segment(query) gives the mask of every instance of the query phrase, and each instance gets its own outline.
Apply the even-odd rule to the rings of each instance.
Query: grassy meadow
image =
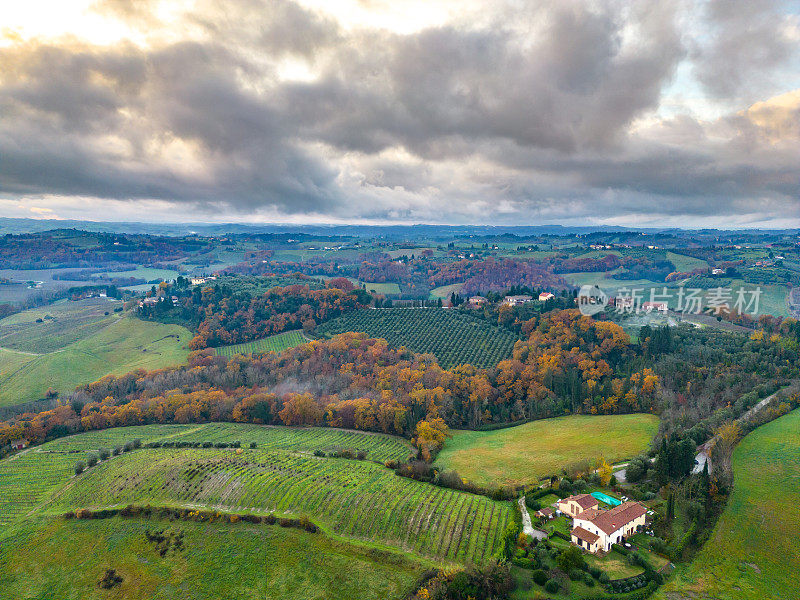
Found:
[[[688,600],[694,598],[713,598],[717,600],[760,600],[764,598],[795,598],[800,587],[800,555],[797,537],[800,527],[800,410],[795,411],[757,429],[742,440],[733,453],[734,489],[727,505],[710,538],[692,563],[675,574],[655,597],[660,600]]]
[[[275,335],[249,342],[220,347],[215,349],[215,353],[218,355],[229,357],[239,354],[247,354],[273,352],[281,352],[288,349],[296,347],[309,341],[300,330],[292,330]]]
[[[327,428],[294,428],[232,423],[209,423],[204,424],[163,424],[123,427],[92,431],[57,439],[0,461],[0,525],[7,525],[24,516],[43,504],[54,492],[71,481],[75,463],[102,448],[113,448],[138,438],[144,444],[152,442],[229,442],[240,441],[244,447],[254,442],[263,450],[278,450],[309,455],[318,449],[328,452],[343,449],[366,450],[368,460],[384,461],[390,459],[405,460],[411,451],[407,440],[393,436]]]
[[[331,538],[323,534],[265,525],[216,523],[168,522],[138,518],[77,521],[55,517],[36,519],[14,528],[0,547],[0,597],[12,599],[57,598],[61,600],[95,600],[104,599],[149,600],[187,598],[194,600],[241,599],[341,599],[360,598],[380,600],[404,597],[413,588],[425,565],[407,556],[385,552]],[[159,530],[182,535],[182,550],[172,549],[162,557],[145,534]],[[98,584],[106,569],[114,569],[123,581],[111,590],[101,589]]]
[[[493,431],[453,431],[453,437],[447,440],[436,461],[437,466],[456,470],[462,477],[477,483],[520,484],[531,484],[541,477],[560,472],[562,468],[583,460],[594,460],[602,455],[611,463],[630,458],[647,449],[658,428],[658,417],[647,414],[593,416],[575,415],[535,421],[509,428]]]
[[[430,294],[430,298],[435,299],[441,299],[445,301],[449,300],[452,293],[459,293],[464,284],[463,282],[458,283],[437,287],[431,290]]]
[[[329,535],[345,540],[364,542],[445,564],[487,561],[498,550],[504,526],[513,518],[510,503],[493,501],[485,497],[434,486],[397,476],[380,462],[389,458],[405,459],[410,449],[406,441],[392,436],[324,428],[303,429],[224,423],[197,425],[146,425],[89,432],[56,440],[0,461],[0,521],[3,530],[16,527],[37,516],[58,516],[68,510],[138,504],[196,507],[243,512],[307,515]],[[138,438],[143,445],[159,441],[161,447],[140,449],[112,457],[75,477],[74,465],[101,447],[110,448]],[[329,452],[342,448],[367,450],[366,461],[315,455],[315,451]],[[242,448],[194,447],[209,442],[215,445],[221,442],[240,441]]]
[[[140,320],[128,315],[121,316],[112,312],[108,317],[102,315],[99,328],[89,320],[82,333],[86,335],[66,343],[73,335],[65,331],[58,342],[38,332],[41,323],[32,322],[27,329],[17,327],[14,334],[15,344],[44,351],[40,353],[5,348],[0,351],[0,406],[9,406],[43,398],[49,387],[63,394],[71,391],[78,385],[94,381],[108,374],[120,375],[139,368],[156,369],[185,362],[188,355],[188,343],[193,335],[184,327]],[[54,350],[49,350],[56,344],[66,344]],[[12,319],[20,315],[12,315]]]
[[[344,538],[376,543],[447,563],[484,562],[497,550],[502,532],[512,513],[509,503],[496,502],[484,497],[435,486],[396,476],[392,470],[373,462],[327,457],[323,458],[278,450],[199,448],[143,448],[106,461],[88,470],[62,489],[56,491],[41,510],[48,514],[59,514],[75,508],[97,508],[147,504],[267,513],[306,515],[327,532]]]
[[[112,311],[122,307],[121,301],[104,298],[92,298],[73,302],[68,300],[62,300],[49,305],[28,310],[0,319],[0,347],[28,353],[41,354],[55,351],[95,333],[119,319],[120,315]]]
[[[396,283],[384,283],[362,282],[368,292],[386,295],[399,295],[401,292],[399,285]]]
[[[666,258],[674,264],[677,272],[690,272],[696,269],[706,269],[710,268],[707,261],[689,256],[668,251],[666,254]]]

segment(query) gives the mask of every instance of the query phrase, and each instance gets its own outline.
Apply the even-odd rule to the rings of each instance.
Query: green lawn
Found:
[[[742,440],[733,455],[734,491],[712,535],[693,563],[673,577],[655,597],[664,600],[681,600],[691,598],[712,598],[720,600],[760,600],[766,598],[795,598],[800,587],[800,556],[797,539],[800,525],[800,409],[757,429]]]
[[[188,355],[188,343],[192,336],[191,332],[183,327],[139,320],[133,316],[117,316],[106,326],[58,350],[38,356],[8,351],[0,352],[0,406],[9,406],[43,398],[49,386],[63,394],[71,391],[78,385],[95,381],[108,374],[120,375],[139,368],[152,369],[183,363]]]
[[[34,520],[16,528],[0,551],[0,596],[11,599],[57,598],[61,600],[125,599],[130,600],[171,600],[182,598],[194,600],[241,599],[342,599],[360,598],[380,600],[404,597],[413,588],[425,565],[407,556],[385,552],[333,539],[325,535],[267,525],[178,522],[117,518],[93,521],[69,521],[57,517]],[[163,558],[146,538],[146,533],[164,529],[168,532],[183,532],[183,551],[170,550]],[[124,580],[113,590],[99,589],[98,582],[108,568],[113,568]]]
[[[584,459],[594,460],[602,454],[610,462],[630,458],[647,449],[658,427],[658,417],[647,414],[592,416],[576,415],[536,421],[496,431],[455,431],[437,458],[436,464],[444,468],[454,469],[464,478],[479,483],[520,484],[532,484],[541,477],[559,472],[564,467]]]
[[[600,557],[588,553],[584,554],[587,562],[590,566],[595,566],[607,572],[611,579],[621,579],[637,575],[645,571],[642,567],[629,564],[626,557],[620,553],[612,550],[606,556]]]
[[[249,342],[216,348],[214,352],[218,355],[230,357],[239,354],[250,354],[254,353],[279,352],[301,345],[309,341],[300,330],[292,330],[275,335]]]
[[[381,283],[363,282],[367,291],[369,292],[386,295],[399,295],[401,292],[399,285],[396,283]]]
[[[444,300],[449,300],[452,293],[459,293],[464,284],[463,282],[437,287],[431,290],[430,295],[431,299],[436,299],[440,298]]]
[[[690,272],[696,269],[708,269],[709,267],[708,263],[704,260],[668,251],[666,254],[666,258],[674,264],[677,272]]]
[[[0,320],[0,347],[38,354],[52,352],[93,334],[120,318],[114,309],[122,307],[122,301],[104,298],[93,298],[76,301],[62,300],[45,306],[23,311]]]

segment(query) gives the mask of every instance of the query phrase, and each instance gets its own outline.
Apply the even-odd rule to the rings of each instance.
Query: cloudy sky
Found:
[[[800,1],[764,0],[27,0],[0,2],[0,213],[4,216],[154,221],[364,222],[537,224],[541,223],[743,227],[800,227]]]

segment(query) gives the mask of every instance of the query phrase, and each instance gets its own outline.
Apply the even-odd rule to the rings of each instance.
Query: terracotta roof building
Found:
[[[609,510],[588,509],[573,518],[573,528],[572,542],[592,552],[609,551],[612,545],[620,542],[625,538],[640,530],[645,525],[647,509],[641,504],[634,502],[625,502]],[[598,539],[591,543],[584,535],[584,531],[594,534]],[[576,530],[580,530],[577,535]]]
[[[571,542],[593,553],[597,552],[599,548],[598,543],[600,539],[600,536],[587,530],[579,526],[573,529],[571,533]]]
[[[559,500],[558,505],[559,510],[570,517],[575,518],[587,510],[599,508],[599,504],[598,500],[589,494],[583,494],[579,495],[575,495]]]

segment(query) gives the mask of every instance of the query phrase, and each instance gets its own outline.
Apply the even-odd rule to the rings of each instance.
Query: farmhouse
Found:
[[[571,533],[571,542],[592,553],[597,553],[599,549],[600,536],[579,526],[573,529]]]
[[[573,518],[573,519],[587,510],[597,509],[600,506],[598,500],[589,494],[584,494],[580,495],[573,495],[558,501],[558,509],[563,513]]]
[[[619,297],[614,297],[610,299],[609,304],[615,307],[618,311],[631,312],[636,308],[636,304],[634,296],[621,296]]]
[[[608,510],[587,509],[573,519],[573,528],[571,538],[572,543],[593,553],[610,551],[612,544],[621,542],[625,538],[640,530],[645,525],[647,509],[637,502],[626,502]]]
[[[513,296],[508,296],[503,300],[503,304],[510,306],[519,306],[531,301],[534,299],[528,295],[515,295]]]
[[[25,448],[29,445],[29,441],[26,439],[18,439],[10,442],[10,445],[13,450],[21,450]]]
[[[547,292],[543,292],[539,294],[538,300],[542,302],[554,298],[554,294]]]
[[[664,313],[668,312],[668,304],[665,302],[654,302],[645,302],[642,304],[642,308],[645,312],[649,313],[653,311],[656,311]]]
[[[474,307],[478,307],[486,305],[488,301],[485,297],[479,296],[474,296],[469,298],[469,305]]]

